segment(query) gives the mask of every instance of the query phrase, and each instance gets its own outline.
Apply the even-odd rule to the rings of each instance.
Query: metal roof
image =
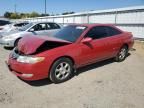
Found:
[[[140,6],[134,6],[122,8],[109,9],[101,10],[90,11],[78,12],[73,14],[63,15],[52,16],[38,17],[36,18],[54,18],[67,17],[73,16],[86,15],[89,13],[89,14],[93,14],[106,13],[116,12],[125,11],[139,10],[144,10],[144,5]],[[28,18],[26,19],[30,19],[32,18]]]

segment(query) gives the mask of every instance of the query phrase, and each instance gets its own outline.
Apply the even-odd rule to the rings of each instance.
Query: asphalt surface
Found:
[[[108,60],[98,63],[87,66],[78,70],[78,74],[68,81],[60,84],[53,84],[47,79],[31,82],[25,82],[19,79],[10,72],[7,68],[4,62],[8,57],[11,50],[7,50],[0,46],[0,108],[144,108],[144,47],[136,44],[134,47],[137,50],[130,51],[130,55],[126,59],[125,61],[120,63],[114,62],[112,60]]]

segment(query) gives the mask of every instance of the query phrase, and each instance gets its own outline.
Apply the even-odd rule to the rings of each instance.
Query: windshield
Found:
[[[67,26],[63,28],[53,36],[57,38],[58,38],[72,42],[75,42],[85,30],[87,27],[83,26],[75,25],[70,25],[68,26]]]
[[[24,26],[19,29],[20,31],[24,31],[28,29],[30,27],[34,25],[33,23],[30,23]]]

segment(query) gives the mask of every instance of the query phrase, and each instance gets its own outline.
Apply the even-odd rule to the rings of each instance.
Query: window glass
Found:
[[[20,31],[24,31],[28,29],[29,28],[35,24],[32,23],[30,23],[24,26],[19,29]]]
[[[107,35],[107,31],[106,28],[103,26],[99,26],[92,28],[87,34],[86,36],[91,37],[93,39],[97,39],[105,37],[107,37],[108,33]]]
[[[106,26],[99,26],[92,28],[87,34],[86,36],[91,37],[93,39],[97,39],[107,37],[116,35],[121,34],[121,31],[118,30],[112,27]]]
[[[42,23],[40,24],[38,24],[33,27],[34,31],[37,31],[46,30],[46,24]]]
[[[82,26],[74,25],[71,25],[67,26],[63,28],[53,36],[57,38],[58,38],[72,42],[75,42],[81,35],[86,29],[88,27]]]
[[[47,24],[47,30],[50,30],[51,28],[50,24]]]
[[[7,24],[11,24],[10,23],[9,21],[0,20],[0,26],[3,26]]]
[[[14,24],[15,27],[17,27],[21,26],[21,24]]]
[[[48,24],[50,27],[50,29],[60,29],[60,26],[58,24],[54,23],[50,23]]]
[[[118,30],[112,27],[106,27],[108,34],[108,36],[112,36],[116,35],[121,34],[121,31]]]
[[[29,23],[19,23],[14,25],[16,27],[21,27],[27,25]]]

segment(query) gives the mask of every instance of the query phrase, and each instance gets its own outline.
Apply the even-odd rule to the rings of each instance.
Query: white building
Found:
[[[75,23],[107,23],[114,24],[122,29],[126,31],[132,32],[134,36],[134,37],[139,38],[144,38],[144,6],[134,6],[136,7],[132,7],[120,8],[114,9],[102,10],[90,11],[78,13],[67,15],[52,16],[42,17],[33,18],[21,19],[21,20],[34,22],[39,21],[47,21],[60,23],[64,24]]]

